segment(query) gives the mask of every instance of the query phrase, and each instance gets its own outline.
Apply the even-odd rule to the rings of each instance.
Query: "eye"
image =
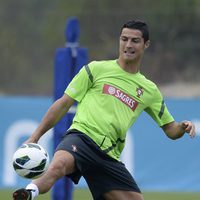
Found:
[[[127,41],[129,39],[127,37],[121,36],[121,40],[123,41]]]
[[[138,38],[134,38],[133,37],[132,42],[136,43],[140,43],[138,42],[142,41]]]

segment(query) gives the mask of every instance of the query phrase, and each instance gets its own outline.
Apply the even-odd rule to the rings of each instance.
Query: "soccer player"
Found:
[[[122,26],[119,41],[119,56],[116,60],[98,61],[94,61],[83,67],[73,79],[66,89],[64,95],[51,106],[43,118],[40,124],[26,143],[30,142],[37,143],[41,136],[51,128],[64,116],[76,100],[78,102],[77,111],[72,124],[60,144],[58,145],[51,163],[46,173],[41,177],[33,181],[25,187],[15,191],[13,194],[13,200],[32,200],[39,194],[46,193],[52,187],[56,180],[64,176],[70,177],[76,185],[79,181],[80,177],[84,177],[95,200],[143,200],[142,194],[134,179],[120,160],[120,155],[124,147],[127,130],[131,127],[142,111],[146,111],[163,130],[170,139],[177,139],[188,133],[192,139],[195,135],[195,125],[190,121],[176,122],[168,110],[165,104],[162,96],[159,90],[155,84],[140,73],[141,60],[144,53],[150,44],[148,27],[145,22],[131,20]]]

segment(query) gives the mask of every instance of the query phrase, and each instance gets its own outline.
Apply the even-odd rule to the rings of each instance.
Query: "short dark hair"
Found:
[[[121,31],[121,33],[123,29],[126,28],[140,30],[142,33],[143,39],[144,37],[144,42],[145,42],[149,40],[149,31],[148,27],[146,23],[142,21],[131,20],[127,22],[122,26]]]

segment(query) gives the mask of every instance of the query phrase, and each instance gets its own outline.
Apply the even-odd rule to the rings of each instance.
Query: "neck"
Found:
[[[125,71],[129,73],[133,73],[133,74],[138,72],[139,71],[140,63],[141,62],[128,61],[124,61],[123,59],[123,62],[120,58],[116,60],[118,61],[117,62],[120,67]]]

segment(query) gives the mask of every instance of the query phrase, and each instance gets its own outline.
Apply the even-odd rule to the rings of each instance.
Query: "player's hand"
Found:
[[[25,144],[30,143],[37,143],[38,141],[38,140],[32,137],[29,138],[24,142]]]
[[[195,125],[190,121],[183,121],[182,123],[181,121],[181,126],[183,130],[189,134],[191,138],[194,138],[196,136]]]

